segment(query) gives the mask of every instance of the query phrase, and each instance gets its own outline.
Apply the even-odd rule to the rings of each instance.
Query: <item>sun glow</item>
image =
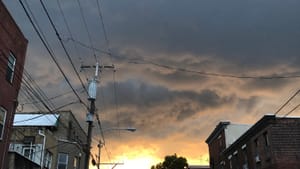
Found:
[[[132,159],[124,159],[125,161],[124,160],[124,165],[119,165],[121,166],[116,167],[116,169],[150,169],[150,166],[154,164],[155,162],[156,164],[156,160],[154,158],[150,157],[136,157]]]

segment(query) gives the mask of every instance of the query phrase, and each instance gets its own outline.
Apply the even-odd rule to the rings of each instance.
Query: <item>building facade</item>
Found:
[[[210,162],[210,166],[212,169],[219,168],[221,167],[224,160],[223,159],[225,158],[222,152],[235,142],[242,134],[250,128],[250,125],[238,124],[233,124],[227,121],[225,122],[220,122],[216,127],[214,130],[207,139],[206,142],[208,144],[209,150]]]
[[[26,39],[20,30],[2,1],[0,1],[0,81],[1,79],[0,86],[0,153],[0,168],[6,168],[7,162],[7,155],[13,120],[14,115],[17,104],[17,98],[21,83],[24,65],[25,59],[25,55],[28,43]]]
[[[14,130],[10,147],[10,163],[9,168],[14,169],[20,162],[13,159],[20,156],[24,157],[22,162],[29,167],[24,169],[35,169],[35,167],[47,169],[75,169],[84,168],[83,163],[85,156],[84,146],[86,141],[86,135],[71,111],[61,111],[56,114],[34,113],[26,113],[16,114],[14,124]]]
[[[215,150],[212,146],[208,149],[211,151],[219,151],[219,154],[211,154],[210,159],[219,159],[219,161],[211,162],[211,168],[220,169],[293,169],[300,169],[300,118],[295,117],[291,118],[285,117],[277,117],[273,115],[266,115],[246,131],[229,146],[224,149]]]

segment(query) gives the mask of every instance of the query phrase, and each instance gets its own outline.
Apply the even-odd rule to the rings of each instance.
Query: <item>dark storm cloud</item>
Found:
[[[300,52],[298,47],[300,34],[299,12],[298,8],[300,1],[275,1],[271,0],[263,1],[249,1],[245,2],[232,0],[230,1],[143,1],[126,1],[111,3],[107,4],[107,12],[112,14],[108,17],[111,23],[111,29],[113,42],[127,46],[141,48],[150,53],[155,53],[159,52],[172,54],[185,53],[191,53],[195,55],[210,55],[221,61],[233,63],[248,67],[260,68],[269,65],[289,62],[290,59],[299,62],[298,56]]]
[[[279,91],[285,87],[289,84],[293,83],[294,82],[293,80],[283,79],[278,79],[274,80],[266,79],[265,80],[259,79],[254,79],[256,80],[251,80],[243,86],[242,87],[243,89],[251,91]]]
[[[175,58],[185,57],[184,54],[190,54],[197,58],[208,56],[216,63],[211,66],[219,67],[224,64],[226,71],[245,72],[255,69],[264,69],[280,64],[287,64],[294,67],[300,62],[299,56],[300,50],[297,45],[300,43],[300,25],[299,20],[300,13],[298,9],[300,2],[295,0],[282,1],[278,0],[269,0],[263,1],[255,0],[246,2],[235,0],[224,1],[192,0],[187,1],[171,0],[158,1],[136,0],[130,0],[126,1],[103,1],[102,7],[108,35],[110,39],[113,52],[119,53],[130,50],[133,52],[126,52],[127,57],[133,58],[134,53],[151,55],[150,59],[160,61],[161,57],[156,54],[168,55],[170,59]],[[93,43],[97,48],[106,49],[102,27],[95,3],[89,1],[86,3],[82,3],[84,14],[87,19],[87,24],[91,34]],[[83,42],[89,45],[89,41],[79,10],[77,3],[68,1],[60,1],[66,17],[70,25],[73,35]],[[69,37],[57,6],[57,2],[45,2],[62,37],[67,38]],[[33,1],[29,1],[30,6],[34,9],[37,19],[45,32],[49,32],[49,39],[53,40],[55,36],[50,28],[49,22],[46,18],[39,3]],[[16,10],[19,16],[23,16],[22,21],[27,20],[24,16],[19,14],[21,9],[19,3],[7,2],[11,7],[12,10]],[[188,66],[197,66],[202,69],[202,64],[194,65],[186,60],[174,64],[176,65],[185,64]],[[25,33],[31,36],[28,32],[29,26],[28,22],[18,22],[27,27]],[[86,58],[93,54],[84,55]],[[115,55],[115,59],[121,58]],[[20,8],[13,8],[13,5]],[[31,44],[34,40],[35,39],[31,39]],[[58,43],[53,42],[54,45]]]
[[[168,128],[167,126],[173,126],[177,123],[182,123],[187,119],[192,117],[208,109],[212,109],[212,110],[233,102],[235,98],[221,96],[215,92],[210,90],[204,90],[199,92],[189,91],[173,91],[161,86],[155,86],[150,84],[146,84],[140,81],[134,80],[119,83],[117,88],[118,92],[117,96],[120,113],[110,117],[112,120],[117,118],[121,121],[119,123],[123,125],[132,125],[145,130],[148,130],[154,126],[161,126],[162,129],[159,133],[160,136],[165,136],[175,131],[175,127]],[[114,102],[113,98],[109,95],[109,91],[112,91],[113,84],[109,84],[103,88],[104,94],[105,100],[113,104]],[[124,109],[129,107],[134,107],[134,109]],[[105,106],[109,108],[114,106]],[[156,136],[157,132],[153,134]]]
[[[186,100],[194,102],[204,108],[212,107],[221,105],[230,100],[230,98],[224,97],[219,96],[216,92],[209,90],[204,90],[199,93],[192,91],[172,91],[165,87],[161,86],[156,86],[151,84],[147,84],[141,81],[135,80],[127,80],[129,81],[118,83],[117,89],[118,93],[119,105],[129,106],[131,104],[135,104],[141,107],[145,107],[157,105],[171,102],[175,100]],[[103,91],[109,91],[107,92],[113,91],[113,84],[109,83],[108,85],[103,88]],[[105,98],[112,98],[112,96],[108,96],[109,94],[105,92]]]

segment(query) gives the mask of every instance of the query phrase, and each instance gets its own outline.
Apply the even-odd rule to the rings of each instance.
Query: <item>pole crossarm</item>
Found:
[[[88,99],[90,102],[90,106],[88,114],[87,112],[86,120],[88,124],[87,142],[86,149],[86,155],[84,163],[85,167],[85,169],[89,169],[89,164],[91,152],[90,153],[91,148],[92,132],[93,124],[93,120],[96,108],[95,106],[95,102],[97,94],[98,76],[102,69],[114,69],[115,72],[115,66],[113,65],[99,65],[98,61],[96,64],[96,65],[91,66],[85,65],[83,65],[79,68],[84,69],[95,69],[95,74],[93,78],[89,81],[88,94]],[[100,149],[99,151],[99,155],[98,159],[100,162]],[[100,169],[99,166],[97,167]]]

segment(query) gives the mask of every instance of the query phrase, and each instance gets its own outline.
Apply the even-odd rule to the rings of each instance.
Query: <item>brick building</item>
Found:
[[[221,135],[226,127],[221,127],[217,126],[213,133],[206,141],[208,143],[210,154],[210,161],[211,169],[287,169],[300,169],[300,118],[295,117],[291,118],[287,117],[277,117],[273,115],[266,115],[246,131],[232,143],[226,147],[217,148],[215,144],[216,142],[220,142],[226,138]],[[218,127],[219,132],[215,132]]]
[[[240,137],[241,135],[251,127],[250,125],[238,124],[233,124],[227,121],[225,122],[220,122],[216,127],[214,130],[207,139],[206,142],[209,146],[210,165],[211,169],[220,168],[221,164],[224,159],[224,157],[221,153]]]
[[[7,9],[4,5],[2,1],[0,1],[0,82],[0,145],[0,168],[5,169],[6,165],[5,161],[7,161],[7,153],[9,145],[10,135],[14,115],[17,104],[17,98],[21,83],[25,59],[25,55],[27,47],[27,41],[15,22]]]
[[[86,134],[74,116],[71,111],[61,111],[56,114],[36,113],[23,113],[15,115],[13,135],[12,135],[9,154],[10,158],[9,169],[14,169],[19,167],[21,161],[24,164],[22,168],[25,169],[33,169],[37,168],[52,169],[60,168],[61,169],[78,169],[84,167],[84,163],[85,153],[84,146],[86,142]],[[16,158],[20,158],[17,162]]]

